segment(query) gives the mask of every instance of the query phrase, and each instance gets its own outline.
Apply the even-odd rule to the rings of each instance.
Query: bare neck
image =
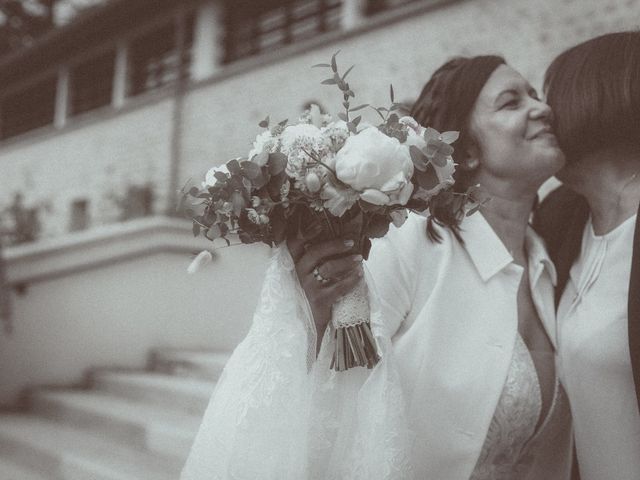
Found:
[[[594,234],[601,235],[608,233],[636,213],[640,202],[640,153],[610,149],[587,155],[578,162],[567,169],[566,175],[562,175],[562,180],[571,188],[585,197],[590,208]]]
[[[481,210],[483,215],[517,263],[521,265],[526,265],[525,239],[527,227],[535,198],[535,194],[517,196],[513,195],[503,195],[494,192],[489,194],[490,200]]]

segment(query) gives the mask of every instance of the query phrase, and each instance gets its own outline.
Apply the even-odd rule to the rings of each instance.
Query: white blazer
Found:
[[[482,215],[478,213],[466,218],[461,225],[464,244],[459,243],[447,229],[438,229],[444,240],[440,243],[431,242],[426,235],[426,219],[413,214],[399,230],[393,227],[387,236],[374,242],[367,267],[374,281],[372,294],[380,303],[381,316],[373,322],[384,325],[392,339],[394,355],[398,363],[409,412],[416,436],[412,451],[412,461],[420,478],[439,480],[468,480],[478,459],[509,370],[517,333],[517,293],[523,270],[514,260]],[[556,330],[553,290],[556,279],[555,270],[539,237],[529,228],[526,239],[533,302],[555,348]],[[529,479],[564,480],[570,477],[571,453],[572,445],[569,415],[561,422],[557,422],[545,438],[539,438],[540,447]]]

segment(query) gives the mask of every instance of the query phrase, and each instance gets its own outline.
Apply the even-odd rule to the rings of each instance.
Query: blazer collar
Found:
[[[513,262],[513,258],[497,235],[481,213],[477,212],[463,220],[461,227],[465,241],[465,248],[484,283]],[[547,252],[542,239],[528,226],[525,239],[525,245],[527,250],[529,266],[535,271],[538,264],[542,264],[543,268],[548,271],[554,286],[558,283],[556,270]],[[536,281],[542,271],[540,269],[536,275]]]
[[[512,262],[513,258],[509,253],[504,245],[480,212],[476,212],[463,220],[461,228],[465,242],[464,246],[481,278],[485,282],[495,275]]]

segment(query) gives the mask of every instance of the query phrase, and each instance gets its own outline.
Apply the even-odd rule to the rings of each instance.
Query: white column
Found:
[[[343,0],[342,5],[342,10],[341,21],[343,30],[350,30],[360,27],[366,20],[365,14],[366,4],[366,0]]]
[[[55,102],[54,127],[61,128],[65,126],[68,114],[69,102],[69,68],[67,65],[63,65],[58,71]]]
[[[112,107],[119,108],[123,106],[125,102],[126,96],[128,68],[128,46],[126,42],[122,40],[118,40],[116,47],[116,51],[113,82],[112,99]]]
[[[221,63],[223,56],[221,41],[223,37],[223,14],[221,2],[210,0],[200,4],[196,12],[193,47],[192,48],[192,57],[191,76],[193,80],[198,81],[212,76],[218,69]]]

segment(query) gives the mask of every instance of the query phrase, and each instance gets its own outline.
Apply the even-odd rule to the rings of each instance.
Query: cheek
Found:
[[[487,125],[479,137],[485,161],[498,163],[507,162],[512,163],[515,155],[520,155],[524,146],[524,138],[526,131],[526,123],[515,116],[505,116]]]

